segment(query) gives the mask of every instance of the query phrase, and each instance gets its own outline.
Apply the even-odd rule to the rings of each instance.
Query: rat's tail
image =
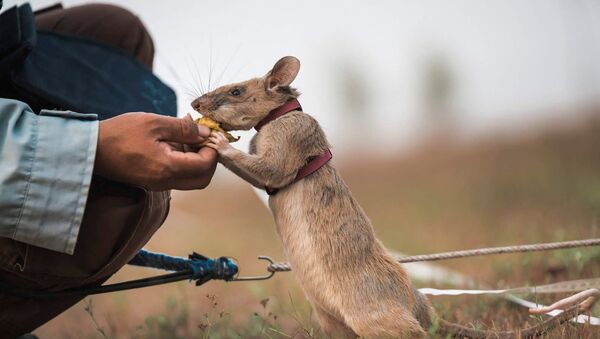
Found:
[[[510,331],[477,330],[441,319],[439,319],[440,331],[442,333],[456,337],[477,338],[532,338],[540,336],[551,330],[555,327],[565,322],[578,315],[581,311],[579,305],[576,305],[566,310],[560,314],[534,326],[512,331]]]
[[[566,308],[563,312],[534,326],[512,331],[503,331],[481,330],[474,329],[454,323],[438,318],[438,322],[441,333],[457,337],[476,338],[532,338],[540,336],[548,332],[557,326],[575,317],[589,309],[595,301],[599,293],[597,289],[590,289],[559,301],[552,305],[541,309],[530,309],[530,313],[540,314],[545,313],[561,308]],[[582,303],[576,303],[583,299]]]

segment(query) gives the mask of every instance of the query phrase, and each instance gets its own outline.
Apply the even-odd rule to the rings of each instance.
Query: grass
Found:
[[[431,144],[409,155],[368,159],[358,162],[336,160],[336,166],[373,222],[377,235],[389,248],[410,254],[419,254],[461,249],[599,237],[600,202],[600,120],[593,119],[573,128],[548,130],[535,135],[516,138],[497,138],[463,146],[450,142]],[[43,338],[245,338],[323,338],[311,314],[311,310],[292,274],[280,273],[269,281],[242,283],[211,282],[200,288],[184,283],[93,297],[93,318],[85,309],[85,303],[79,304],[35,332]],[[249,187],[237,179],[215,181],[207,190],[194,192],[175,192],[172,204],[172,211],[165,225],[148,244],[148,249],[181,255],[197,251],[210,256],[228,255],[239,259],[243,274],[263,274],[264,264],[256,260],[256,255],[265,254],[279,260],[285,259],[270,215],[257,199]],[[596,277],[600,276],[600,248],[586,248],[539,253],[506,255],[445,261],[439,264],[470,276],[486,285],[501,288]],[[533,325],[541,319],[528,315],[525,309],[498,298],[469,296],[465,297],[436,297],[431,299],[439,313],[448,320],[485,329],[510,329],[526,323]],[[587,325],[564,324],[544,338],[600,338],[600,329]],[[124,267],[111,281],[118,281],[156,272]],[[549,302],[565,295],[529,296],[532,301]],[[416,281],[416,285],[434,287],[430,283]],[[600,315],[598,305],[591,314]]]

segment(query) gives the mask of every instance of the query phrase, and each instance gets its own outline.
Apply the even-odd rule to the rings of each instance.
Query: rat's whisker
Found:
[[[186,95],[190,95],[193,96],[198,97],[198,93],[192,88],[186,85],[182,84],[181,85],[181,86],[183,90]]]
[[[191,72],[192,75],[195,81],[199,84],[200,94],[203,95],[206,93],[203,81],[200,73],[200,69],[197,64],[195,60],[196,59],[191,58],[194,67],[193,72]]]
[[[225,67],[216,80],[216,86],[218,87],[220,84],[223,76],[228,69],[233,59],[236,57],[241,45],[241,42],[236,48],[233,55],[230,57],[225,66]]]
[[[201,96],[201,91],[196,83],[193,79],[191,81],[189,78],[184,81],[186,82],[182,82],[182,87],[183,87],[190,93],[192,93],[197,97]],[[188,66],[188,74],[192,74],[190,70]]]
[[[209,43],[209,65],[208,84],[208,90],[210,93],[211,89],[212,76],[213,64],[213,57],[212,40],[210,40]]]
[[[197,94],[194,93],[189,91],[185,91],[187,92],[184,92],[185,98],[186,96],[186,101],[192,101],[197,98]]]
[[[196,93],[201,93],[195,80],[194,73],[190,64],[191,58],[191,57],[188,59],[186,58],[185,62],[187,70],[187,74],[191,76],[193,78],[190,80],[188,80],[188,84],[191,84],[191,89]]]
[[[184,92],[189,93],[193,90],[194,90],[193,86],[190,86],[189,82],[180,77],[179,74],[173,66],[171,62],[161,53],[157,50],[156,53],[158,61],[159,60],[163,63],[169,72],[176,82],[184,91]]]
[[[192,87],[191,86],[182,84],[182,86],[181,86],[184,91],[185,94],[194,96],[195,98],[198,97],[199,92],[198,94],[197,90]]]
[[[201,93],[204,94],[211,90],[209,88],[207,91],[207,88],[202,78],[200,67],[196,67],[196,73],[199,83],[201,89]]]

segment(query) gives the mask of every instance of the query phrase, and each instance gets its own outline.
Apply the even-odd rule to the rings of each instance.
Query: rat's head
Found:
[[[191,104],[195,111],[220,123],[222,128],[226,130],[249,130],[258,124],[270,111],[299,96],[298,91],[290,86],[298,73],[300,66],[299,60],[291,55],[280,59],[265,76],[234,84],[223,86],[194,100]]]

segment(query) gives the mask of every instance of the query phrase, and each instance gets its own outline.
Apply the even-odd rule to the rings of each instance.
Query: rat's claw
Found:
[[[214,130],[208,138],[207,142],[207,146],[208,146],[214,149],[220,154],[222,155],[223,153],[227,151],[227,149],[231,147],[228,140],[225,136],[225,135],[220,132],[216,132]]]
[[[220,133],[216,131],[212,130],[209,137],[212,138],[218,138]]]

